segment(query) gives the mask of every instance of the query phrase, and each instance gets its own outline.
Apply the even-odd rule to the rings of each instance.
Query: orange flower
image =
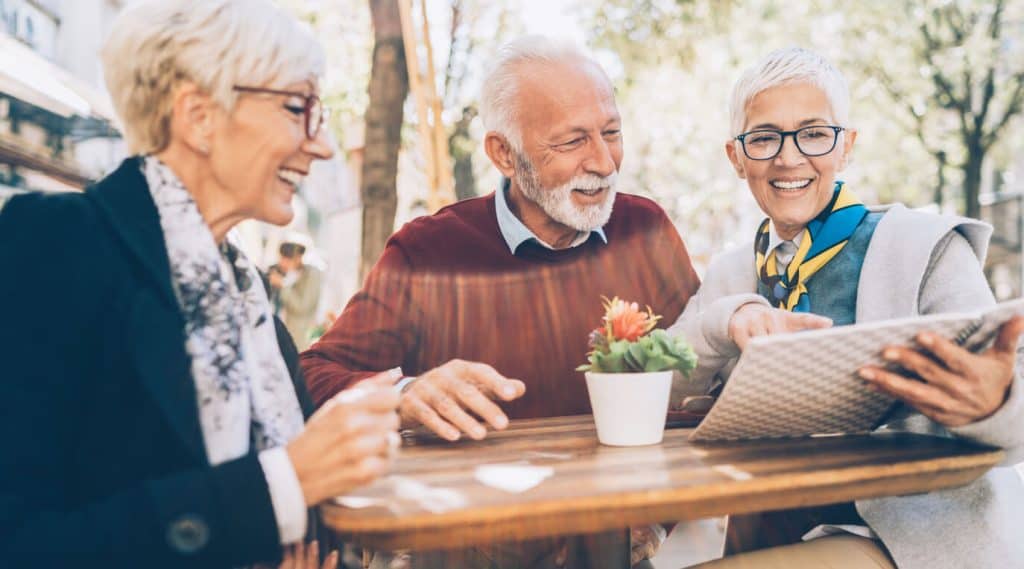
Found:
[[[628,303],[615,296],[612,300],[605,299],[605,306],[606,312],[604,317],[605,329],[610,341],[619,340],[635,341],[653,329],[660,317],[654,315],[649,306],[646,311],[641,311],[637,303]]]

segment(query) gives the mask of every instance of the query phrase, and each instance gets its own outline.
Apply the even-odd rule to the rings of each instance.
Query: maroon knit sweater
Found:
[[[392,236],[361,291],[355,295],[329,331],[300,358],[309,389],[317,405],[356,382],[379,371],[401,366],[406,375],[417,375],[455,358],[488,363],[505,376],[522,380],[527,385],[524,397],[502,405],[511,419],[590,413],[590,407],[583,374],[574,369],[586,359],[588,333],[599,325],[603,311],[601,297],[617,297],[652,307],[666,326],[674,322],[699,284],[680,236],[661,208],[650,199],[618,193],[610,220],[604,227],[608,245],[595,234],[579,247],[554,251],[532,242],[523,243],[513,256],[498,228],[494,194],[453,204],[432,216],[417,218]]]

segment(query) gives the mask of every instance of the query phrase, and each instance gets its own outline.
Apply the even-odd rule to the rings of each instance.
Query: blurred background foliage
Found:
[[[853,163],[843,176],[866,202],[901,202],[979,216],[979,193],[1022,189],[1024,170],[1024,0],[865,0],[857,3],[838,0],[544,0],[428,0],[430,27],[458,198],[492,192],[498,177],[479,147],[483,133],[475,108],[481,74],[499,44],[524,33],[544,33],[583,43],[606,68],[616,88],[627,146],[620,189],[655,197],[675,220],[699,266],[725,246],[746,240],[761,215],[725,157],[724,144],[729,135],[727,99],[732,85],[742,70],[773,49],[797,44],[828,56],[845,74],[852,88],[852,126],[860,130]],[[323,90],[337,111],[331,125],[341,141],[358,132],[365,108],[373,39],[367,0],[281,0],[312,24],[327,48],[330,68]],[[425,212],[422,156],[419,152],[411,101],[407,101],[398,173],[396,225]]]

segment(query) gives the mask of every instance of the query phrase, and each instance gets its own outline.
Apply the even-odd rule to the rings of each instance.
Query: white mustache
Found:
[[[617,172],[614,172],[608,176],[603,177],[592,174],[587,174],[576,176],[558,189],[565,189],[570,190],[574,189],[589,190],[595,190],[603,188],[607,188],[611,190],[615,189],[617,181]]]

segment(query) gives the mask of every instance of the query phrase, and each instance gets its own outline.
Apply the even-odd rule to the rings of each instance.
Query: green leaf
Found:
[[[607,373],[619,373],[628,371],[628,367],[625,359],[629,346],[629,342],[620,340],[609,344],[607,353],[593,352],[590,357],[592,367],[592,371],[597,371]]]
[[[632,373],[678,370],[687,377],[696,366],[697,357],[691,346],[681,337],[673,337],[664,330],[657,329],[633,342],[618,340],[608,345],[606,352],[595,350],[588,354],[589,364],[582,365],[576,370],[609,373],[634,372]]]

